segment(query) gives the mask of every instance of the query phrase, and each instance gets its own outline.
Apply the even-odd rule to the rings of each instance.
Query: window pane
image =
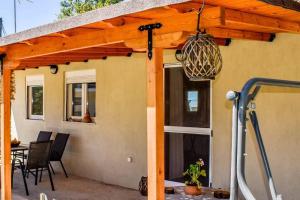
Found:
[[[186,177],[183,176],[183,172],[188,169],[189,165],[195,163],[201,158],[205,162],[204,168],[206,171],[207,177],[200,177],[199,180],[204,186],[209,186],[209,178],[210,154],[209,156],[210,148],[210,136],[206,135],[189,134],[179,133],[165,133],[165,179],[171,181],[180,182],[184,183],[186,181]]]
[[[165,71],[165,125],[168,126],[198,127],[203,128],[210,128],[210,81],[190,81],[186,76],[182,68],[166,68]]]
[[[88,83],[87,86],[87,109],[89,112],[91,117],[95,117],[96,115],[96,107],[95,103],[96,95],[96,83]]]
[[[198,91],[187,91],[187,111],[190,112],[197,112],[198,110]]]
[[[31,88],[32,94],[31,92],[32,98],[32,106],[31,115],[43,115],[43,87],[41,86],[36,86]]]
[[[82,116],[82,84],[72,84],[72,116]]]

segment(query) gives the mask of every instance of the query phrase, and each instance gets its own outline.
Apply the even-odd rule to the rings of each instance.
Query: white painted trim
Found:
[[[213,97],[213,81],[210,81],[210,126],[211,130],[210,141],[210,156],[209,161],[210,165],[209,174],[209,186],[212,187],[213,183],[213,171],[212,173],[213,167],[212,169],[213,163],[213,141],[214,137],[213,128]]]
[[[211,129],[209,128],[205,128],[189,127],[172,126],[164,126],[164,130],[165,132],[176,133],[194,134],[205,135],[211,135]]]
[[[26,111],[27,109],[26,115],[26,119],[37,120],[44,120],[45,113],[45,95],[44,80],[44,76],[42,75],[36,75],[34,76],[30,76],[26,77],[26,82],[25,87],[26,87],[25,91],[26,98],[25,96],[26,106]],[[32,106],[32,87],[42,87],[43,89],[43,115],[33,115],[31,114]],[[42,83],[41,81],[42,79]],[[31,91],[28,91],[29,90]]]
[[[84,116],[86,112],[88,105],[88,101],[87,97],[88,93],[88,83],[97,83],[95,82],[90,82],[86,83],[80,83],[82,86],[82,102],[81,107],[82,111],[81,116],[74,116],[70,114],[72,114],[72,110],[67,110],[68,104],[67,98],[68,92],[68,88],[67,90],[68,85],[66,82],[65,86],[64,105],[65,109],[64,107],[65,118],[64,116],[65,121],[69,121],[68,120],[69,115],[72,119],[83,119]],[[95,117],[91,117],[94,122]],[[68,83],[71,84],[75,84],[73,83]],[[72,98],[72,95],[71,97],[68,98]],[[77,84],[79,84],[78,82]],[[72,103],[73,105],[73,102]]]
[[[182,64],[178,62],[176,63],[166,63],[164,64],[164,68],[178,68],[182,67]]]

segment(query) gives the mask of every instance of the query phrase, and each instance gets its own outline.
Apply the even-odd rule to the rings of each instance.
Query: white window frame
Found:
[[[212,117],[212,109],[213,111],[212,102],[212,91],[213,93],[212,86],[212,81],[210,81],[210,127],[208,128],[187,127],[175,126],[164,126],[164,132],[175,133],[193,134],[200,135],[206,135],[210,136],[210,156],[209,160],[210,164],[209,169],[209,186],[212,186],[213,182],[213,172],[212,174],[213,166],[213,131],[212,126],[213,128]],[[164,66],[165,70],[167,68],[180,68],[182,67],[181,63],[165,63]]]
[[[65,105],[65,120],[68,121],[69,119],[67,118],[71,117],[72,119],[76,119],[78,120],[83,118],[85,114],[85,111],[88,106],[88,102],[87,98],[88,92],[88,84],[91,83],[95,83],[97,88],[96,79],[96,71],[95,69],[92,69],[88,70],[69,71],[65,73],[65,101],[64,99]],[[82,84],[82,99],[81,112],[82,110],[81,116],[73,116],[73,107],[70,111],[68,108],[68,98],[70,98],[73,100],[72,96],[68,96],[68,85],[70,84]],[[91,117],[93,121],[95,117]],[[73,102],[72,100],[72,108],[73,106]]]
[[[26,118],[32,120],[44,120],[44,118],[45,112],[44,114],[45,108],[44,110],[45,102],[45,96],[44,79],[44,75],[29,75],[31,76],[26,76],[26,108],[27,106]],[[43,89],[43,106],[42,110],[43,114],[41,115],[32,115],[32,100],[33,102],[32,93],[32,88],[34,88],[35,87],[42,87]]]

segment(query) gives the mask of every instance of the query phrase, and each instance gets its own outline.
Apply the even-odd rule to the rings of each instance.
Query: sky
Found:
[[[30,3],[26,0],[17,0],[17,32],[48,23],[50,23],[56,20],[60,10],[60,0],[30,0]],[[0,17],[3,17],[3,22],[7,35],[14,33],[14,23],[13,4],[14,0],[0,0]]]

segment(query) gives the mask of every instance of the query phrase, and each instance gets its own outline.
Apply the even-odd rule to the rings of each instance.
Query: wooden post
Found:
[[[147,59],[147,125],[147,136],[148,168],[148,200],[164,200],[165,197],[164,192],[164,151],[164,112],[163,71],[163,50],[159,48],[153,48],[153,56],[151,60]]]
[[[11,70],[9,69],[4,69],[3,75],[2,78],[3,78],[2,83],[2,92],[1,115],[1,164],[2,162],[1,171],[1,200],[11,200],[12,198],[11,183],[11,138],[10,134],[11,128]]]

